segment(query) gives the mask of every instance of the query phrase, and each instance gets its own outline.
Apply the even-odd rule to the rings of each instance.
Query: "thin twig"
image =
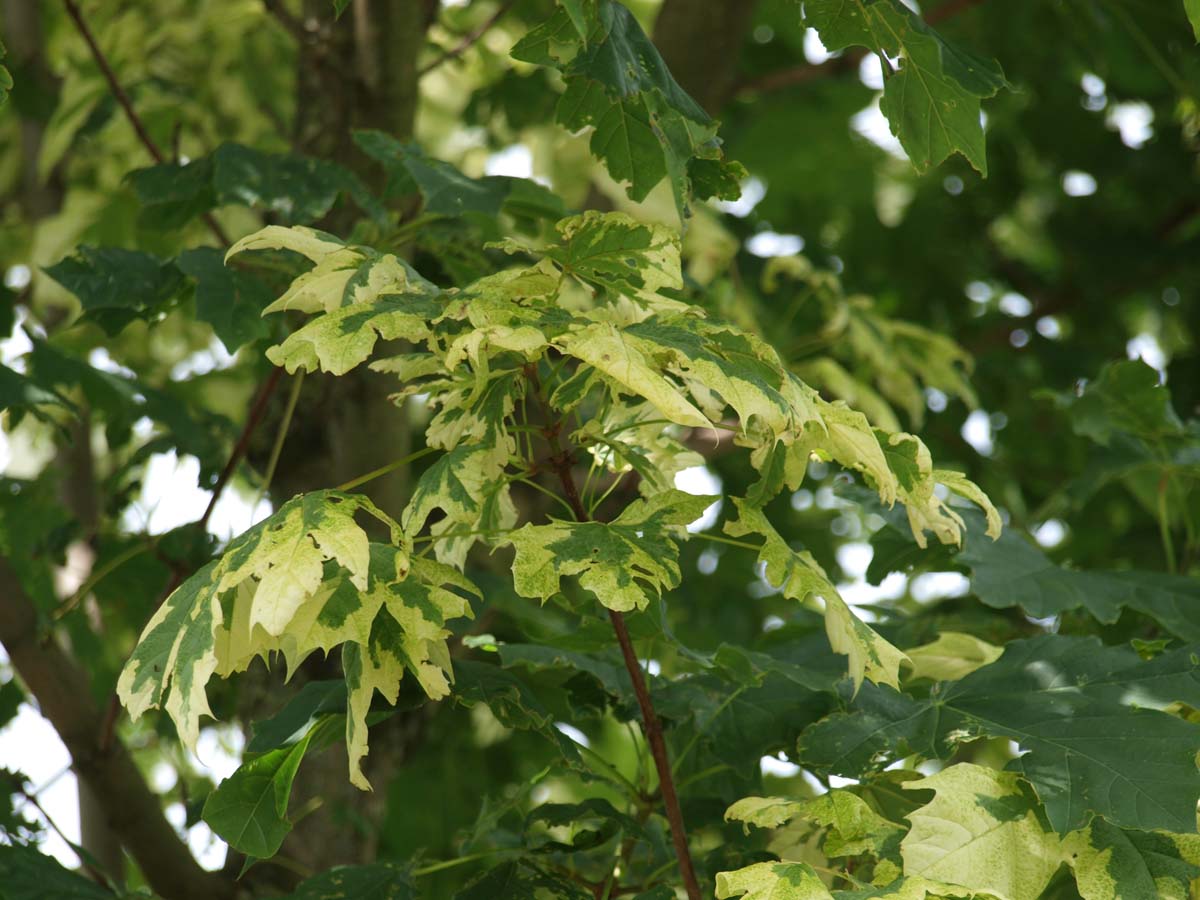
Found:
[[[305,27],[302,21],[291,13],[279,0],[263,0],[263,6],[281,25],[299,41],[310,39],[311,34]]]
[[[283,415],[257,495],[251,509],[256,509],[268,490],[273,479],[299,398],[304,379],[305,370],[301,369],[294,377],[292,389],[289,394]]]
[[[65,8],[76,28],[87,44],[94,59],[105,79],[114,98],[121,107],[143,146],[158,164],[167,164],[167,158],[149,134],[135,109],[129,96],[119,81],[107,58],[99,46],[78,5],[76,0],[63,0]],[[224,230],[210,213],[206,213],[202,216],[209,228],[221,244],[227,246],[232,243]]]
[[[508,0],[499,6],[496,12],[475,29],[466,35],[461,42],[445,52],[434,60],[418,70],[416,77],[420,78],[447,62],[458,57],[480,40],[487,31],[491,29],[514,4],[514,0]]]
[[[76,843],[68,838],[41,804],[36,795],[28,790],[22,785],[20,789],[20,793],[24,800],[33,806],[49,826],[67,846],[76,851]],[[110,882],[106,877],[80,854],[76,853],[79,857],[82,866],[90,878],[98,884],[107,886]]]
[[[643,670],[638,660],[622,612],[608,610],[611,623],[621,649],[624,662],[632,683],[642,717],[643,729],[659,778],[659,785],[682,881],[689,900],[700,900],[702,895],[695,873],[661,724],[650,695]],[[575,484],[571,469],[574,454],[562,447],[559,438],[560,425],[552,420],[542,401],[540,380],[534,363],[524,367],[535,398],[547,416],[547,423],[542,433],[552,450],[551,462],[562,486],[566,499],[579,522],[591,520]]]
[[[248,448],[251,437],[264,416],[268,402],[278,384],[283,372],[282,368],[274,368],[261,387],[252,405],[242,432],[217,480],[212,490],[212,496],[201,518],[196,523],[202,530],[206,527],[219,498]]]

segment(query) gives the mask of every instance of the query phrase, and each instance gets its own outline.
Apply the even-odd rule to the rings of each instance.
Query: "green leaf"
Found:
[[[245,762],[207,797],[201,818],[235,850],[257,859],[268,859],[276,853],[292,826],[287,817],[288,802],[297,771],[316,729],[312,729],[292,746],[269,751]]]
[[[857,689],[865,677],[878,683],[899,687],[899,666],[907,657],[854,615],[816,561],[807,551],[793,551],[759,510],[740,498],[733,498],[739,513],[738,521],[726,523],[725,530],[736,537],[755,533],[766,539],[759,552],[758,561],[765,566],[765,576],[789,598],[804,602],[811,594],[823,598],[827,636],[833,651],[849,656],[849,672]]]
[[[514,587],[522,596],[546,600],[558,593],[561,577],[578,575],[581,587],[593,594],[605,607],[619,612],[645,608],[651,598],[679,585],[678,549],[674,539],[684,526],[698,518],[716,497],[696,496],[673,490],[632,503],[612,523],[555,521],[543,526],[526,525],[508,537],[516,552],[513,567]]]
[[[1183,0],[1184,7],[1196,38],[1197,43],[1200,43],[1200,0]]]
[[[0,844],[0,897],[4,900],[113,900],[115,895],[92,881],[66,869],[55,859],[39,852],[36,848],[19,844]]]
[[[50,411],[55,408],[73,416],[77,413],[75,406],[51,386],[43,386],[35,379],[15,371],[7,366],[0,365],[0,411],[9,412],[5,422],[8,427],[14,427],[25,414],[31,414],[43,421],[54,421]]]
[[[1083,606],[1100,622],[1111,623],[1117,621],[1122,608],[1132,608],[1151,616],[1172,632],[1187,640],[1200,640],[1200,629],[1192,612],[1200,596],[1200,585],[1196,579],[1154,572],[1110,572],[1073,570],[1056,565],[1029,539],[1014,532],[993,543],[971,536],[959,559],[972,570],[972,590],[987,605],[997,608],[1020,606],[1033,616],[1046,618]]]
[[[734,871],[718,873],[716,877],[716,898],[742,898],[746,900],[833,900],[832,896],[815,871],[806,863],[765,862],[754,864]]]
[[[97,322],[109,335],[117,334],[134,319],[152,319],[160,315],[177,296],[184,283],[183,276],[175,264],[145,252],[112,247],[92,247],[82,244],[73,255],[45,269],[46,273],[79,298],[83,308],[83,319]]]
[[[144,208],[143,223],[159,227],[177,228],[217,206],[238,204],[261,210],[286,223],[312,222],[323,218],[342,195],[350,197],[364,211],[377,219],[384,214],[383,208],[352,171],[334,162],[288,153],[271,153],[234,143],[224,143],[208,156],[181,163],[165,163],[132,172],[128,177]]]
[[[513,213],[533,214],[537,218],[559,219],[566,211],[563,201],[548,189],[531,180],[506,176],[489,176],[471,179],[450,163],[428,157],[414,144],[405,144],[381,131],[363,130],[354,132],[355,143],[367,154],[384,166],[394,185],[410,179],[422,196],[424,213],[452,217],[472,214],[488,219],[495,219],[503,210]]]
[[[469,707],[481,703],[485,704],[502,724],[510,728],[535,731],[550,741],[568,762],[579,762],[580,754],[575,744],[555,727],[555,718],[525,681],[500,666],[463,659],[454,659],[454,697],[456,701]]]
[[[7,101],[14,83],[11,74],[5,65],[0,65],[0,106],[4,105]],[[2,60],[7,56],[7,52],[2,42],[0,42],[0,60]]]
[[[1045,635],[1009,643],[1000,659],[956,681],[943,684],[921,701],[890,690],[866,685],[852,704],[853,713],[837,713],[809,728],[801,738],[800,754],[808,764],[854,776],[910,754],[946,758],[958,743],[984,736],[1012,739],[1026,752],[1011,767],[1032,783],[1053,828],[1063,834],[1083,827],[1094,813],[1123,828],[1194,832],[1200,774],[1194,757],[1200,742],[1200,725],[1162,711],[1176,703],[1200,705],[1200,656],[1189,646],[1144,661],[1128,646],[1104,647],[1096,639]]]
[[[1074,431],[1102,445],[1108,445],[1117,433],[1124,432],[1147,440],[1154,441],[1182,432],[1183,426],[1171,403],[1170,391],[1160,380],[1158,372],[1141,359],[1116,362],[1106,366],[1095,381],[1087,384],[1081,395],[1067,394],[1055,395],[1059,405],[1066,409]]]
[[[411,900],[415,895],[409,878],[405,871],[386,862],[366,865],[337,866],[305,880],[290,894],[279,900]]]
[[[258,754],[273,750],[294,742],[313,725],[317,716],[326,713],[340,713],[346,710],[346,687],[343,679],[308,681],[296,695],[277,713],[268,719],[255,723],[252,737],[246,746],[246,754]]]
[[[196,317],[211,325],[229,353],[234,353],[243,345],[265,337],[268,330],[260,315],[271,299],[269,290],[261,281],[250,274],[224,265],[222,253],[214,248],[195,248],[184,252],[176,260],[176,265],[186,275],[196,280]]]
[[[935,681],[957,680],[974,671],[997,660],[1003,654],[1003,649],[988,643],[972,635],[953,631],[942,631],[934,641],[906,651],[907,660],[911,667],[910,678],[925,678]]]
[[[454,895],[454,900],[529,900],[533,898],[552,897],[556,900],[590,900],[592,895],[573,883],[542,871],[531,864],[521,861],[513,861],[501,864],[473,881],[465,888]]]
[[[716,195],[732,200],[741,190],[736,186],[745,173],[740,166],[723,161],[715,123],[675,81],[658,51],[627,8],[614,0],[602,0],[588,5],[573,3],[559,9],[549,20],[528,33],[512,50],[513,58],[561,70],[567,86],[558,106],[557,120],[572,131],[595,128],[590,144],[593,155],[602,160],[613,178],[627,183],[627,194],[640,202],[663,177],[669,176],[680,218],[687,221],[693,196],[700,199]]]
[[[900,845],[906,873],[951,883],[1004,900],[1022,900],[1039,897],[1065,856],[1059,838],[1040,825],[1035,800],[1022,786],[1016,775],[961,762],[933,775],[902,784],[908,790],[933,790],[935,798],[908,816],[913,826]]]
[[[983,130],[980,118],[980,99],[991,97],[1008,83],[996,61],[983,59],[947,42],[899,0],[814,0],[804,5],[805,24],[817,29],[825,46],[834,51],[856,44],[889,57],[899,57],[899,68],[889,72],[890,62],[883,60],[886,78],[880,108],[917,171],[923,173],[955,152],[961,153],[977,171],[986,176],[987,170]]]
[[[1195,834],[1177,835],[1120,829],[1097,817],[1086,829],[1068,835],[1064,841],[1069,863],[1074,870],[1078,891],[1085,900],[1118,900],[1143,897],[1165,900],[1189,900],[1193,881],[1200,876],[1200,866],[1196,865],[1196,850],[1199,839]]]

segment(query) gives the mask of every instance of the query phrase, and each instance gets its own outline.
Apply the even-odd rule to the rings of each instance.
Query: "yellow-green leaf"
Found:
[[[878,683],[899,687],[899,666],[906,656],[855,616],[814,558],[806,551],[793,551],[766,518],[762,511],[740,498],[733,498],[739,513],[738,520],[725,523],[725,531],[734,536],[757,534],[765,538],[758,559],[765,567],[766,577],[789,598],[804,601],[810,594],[823,598],[827,636],[833,650],[849,656],[849,672],[857,689],[864,677]]]

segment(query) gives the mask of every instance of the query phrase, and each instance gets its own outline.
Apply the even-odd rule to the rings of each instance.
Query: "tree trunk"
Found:
[[[664,0],[653,30],[653,39],[676,81],[708,112],[716,116],[732,96],[742,46],[752,22],[756,5],[755,0]]]
[[[307,32],[299,47],[297,79],[298,118],[292,131],[297,152],[335,161],[350,168],[372,188],[382,188],[382,172],[353,144],[352,129],[377,128],[405,141],[413,136],[418,96],[417,64],[427,29],[438,9],[437,0],[354,0],[335,24],[329,13],[329,0],[305,0],[302,23]],[[340,378],[315,373],[307,376],[272,489],[280,500],[302,491],[342,483],[411,453],[412,438],[407,413],[387,399],[397,386],[394,379],[361,368]],[[396,716],[378,727],[366,765],[376,791],[367,795],[349,784],[345,748],[340,744],[304,762],[293,792],[292,810],[317,801],[320,806],[296,825],[280,851],[315,872],[336,865],[371,861],[375,851],[374,834],[351,823],[378,823],[386,806],[389,775],[403,759],[414,729],[418,731],[428,712],[419,710],[413,714]],[[263,717],[284,703],[276,673],[270,673],[268,683],[243,678],[241,712],[247,718]],[[409,493],[409,474],[406,467],[361,487],[386,512],[398,515]],[[352,221],[351,211],[335,209],[321,227],[345,237]],[[293,683],[296,687],[307,677],[338,677],[336,658],[306,668]],[[292,875],[278,867],[260,867],[278,885]],[[264,432],[258,438],[268,447],[274,436]],[[276,420],[284,398],[276,396]]]

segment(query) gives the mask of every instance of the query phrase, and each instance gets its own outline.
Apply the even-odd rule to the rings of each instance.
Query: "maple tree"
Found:
[[[0,514],[0,635],[8,660],[0,723],[33,702],[66,743],[85,798],[78,873],[37,850],[51,819],[19,770],[0,814],[0,897],[379,897],[822,900],[1188,898],[1200,880],[1199,680],[1200,456],[1191,237],[1198,204],[1159,209],[1173,173],[1194,190],[1196,6],[1078,0],[1092,30],[1065,62],[1022,36],[1047,10],[951,0],[926,12],[899,0],[549,2],[236,4],[236,10],[89,12],[68,0],[60,13],[5,22],[25,38],[2,73],[15,219],[4,294],[10,338],[0,381],[9,464]],[[194,460],[206,503],[199,517],[155,527],[148,471],[163,455]],[[174,802],[229,849],[221,871],[203,869],[163,813]],[[216,721],[244,740],[239,767],[216,784],[195,759]],[[535,157],[549,179],[486,172],[485,155],[508,147]],[[846,131],[865,105],[896,141],[890,150]],[[219,501],[238,493],[258,521],[214,527]],[[132,37],[161,42],[170,66],[129,52]],[[1106,215],[1124,230],[1107,253],[1091,246]],[[1154,132],[1126,139],[1123,128],[1148,109]],[[196,58],[196,38],[246,52]],[[177,108],[178,89],[195,77],[209,86]],[[46,50],[32,39],[45,26],[70,50]],[[1105,183],[1090,213],[1058,206],[1094,193]],[[146,773],[166,767],[174,786],[155,788]],[[1127,108],[1102,119],[1108,90]],[[1121,303],[1093,309],[1102,287]]]

